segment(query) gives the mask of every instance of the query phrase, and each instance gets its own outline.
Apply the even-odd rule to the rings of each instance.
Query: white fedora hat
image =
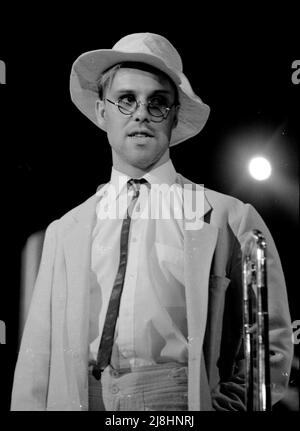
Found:
[[[151,33],[138,33],[128,35],[119,40],[111,49],[103,49],[91,51],[84,53],[78,57],[72,66],[70,81],[70,85],[71,99],[81,112],[85,115],[99,127],[96,117],[95,103],[98,98],[98,84],[100,76],[108,69],[116,64],[127,61],[146,63],[160,70],[169,76],[175,84],[178,90],[180,107],[177,126],[173,129],[170,146],[175,145],[198,134],[204,126],[208,118],[210,109],[194,92],[188,80],[184,74],[180,55],[170,42],[165,38],[159,35]]]

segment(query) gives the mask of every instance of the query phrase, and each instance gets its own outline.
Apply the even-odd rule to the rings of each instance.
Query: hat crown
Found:
[[[136,34],[131,34],[122,38],[113,46],[113,50],[120,51],[128,53],[132,52],[137,53],[148,54],[159,58],[170,68],[182,72],[183,68],[181,58],[179,54],[172,44],[164,37],[156,34],[150,33],[134,33]]]

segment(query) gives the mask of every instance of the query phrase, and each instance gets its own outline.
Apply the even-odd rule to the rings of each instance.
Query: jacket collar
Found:
[[[199,197],[201,204],[199,207],[199,211],[197,212],[197,216],[198,218],[203,220],[204,216],[208,214],[212,209],[212,207],[207,197],[207,195],[205,189],[203,185],[197,184],[187,179],[180,174],[177,174],[177,178],[176,181],[182,188],[188,192],[189,191],[192,193],[187,193],[186,196],[188,199],[192,199],[194,194],[196,193]]]

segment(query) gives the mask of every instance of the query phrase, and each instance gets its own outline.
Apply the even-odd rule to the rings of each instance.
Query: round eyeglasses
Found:
[[[107,98],[105,100],[118,107],[120,112],[125,115],[132,115],[137,110],[140,105],[145,105],[148,111],[152,118],[151,120],[154,122],[161,122],[166,119],[170,111],[175,104],[173,104],[170,106],[166,106],[162,99],[155,97],[151,99],[145,103],[136,100],[135,97],[130,95],[131,96],[120,97],[116,102],[111,100]]]

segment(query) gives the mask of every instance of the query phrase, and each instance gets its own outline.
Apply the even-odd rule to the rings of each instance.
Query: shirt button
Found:
[[[137,240],[138,239],[134,237],[133,239],[132,237],[132,242],[136,242]]]
[[[119,372],[116,370],[111,370],[110,372],[111,376],[116,377],[118,377],[119,376]]]
[[[117,394],[119,391],[119,390],[118,386],[114,385],[113,385],[111,389],[111,393],[113,394]]]

